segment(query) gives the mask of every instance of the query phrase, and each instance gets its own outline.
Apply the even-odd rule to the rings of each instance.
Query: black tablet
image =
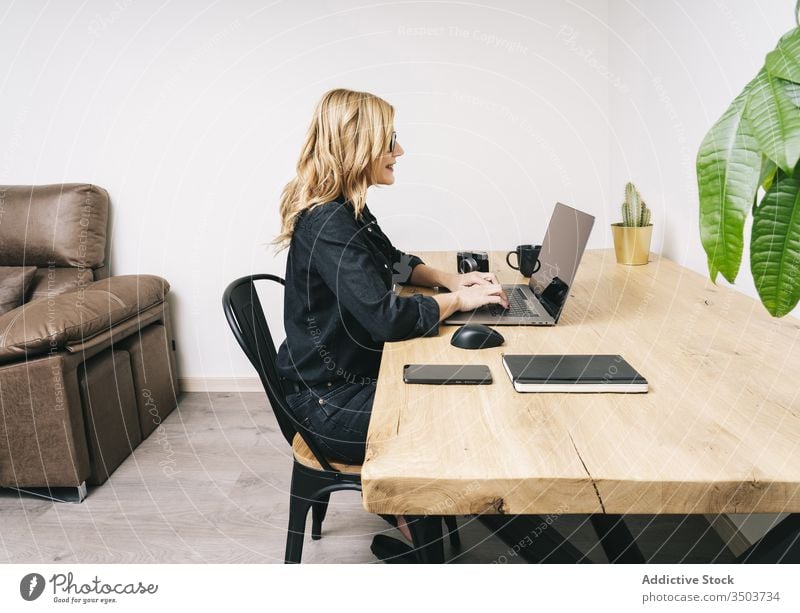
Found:
[[[408,384],[469,385],[492,384],[492,375],[487,365],[456,365],[434,364],[427,365],[419,364],[406,364],[404,368],[403,381]]]

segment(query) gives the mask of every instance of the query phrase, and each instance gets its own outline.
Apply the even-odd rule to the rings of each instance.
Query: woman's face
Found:
[[[385,185],[389,185],[393,184],[395,180],[394,175],[394,166],[397,158],[403,155],[404,151],[399,142],[395,139],[394,147],[392,152],[387,152],[376,161],[373,175],[375,178],[375,184]]]

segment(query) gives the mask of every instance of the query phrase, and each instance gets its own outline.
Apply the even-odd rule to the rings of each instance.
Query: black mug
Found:
[[[508,265],[512,268],[520,271],[523,276],[529,277],[540,269],[541,263],[538,258],[541,250],[541,245],[518,245],[516,250],[508,252],[506,259]],[[510,260],[510,256],[516,253],[518,266],[513,265]]]

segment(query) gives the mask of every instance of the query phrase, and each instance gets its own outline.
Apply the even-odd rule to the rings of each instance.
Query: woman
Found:
[[[297,166],[297,176],[286,185],[280,203],[282,230],[274,242],[281,247],[288,247],[284,312],[286,339],[278,351],[278,368],[287,385],[287,403],[330,459],[352,464],[363,463],[367,433],[384,342],[437,335],[439,322],[458,310],[468,311],[493,302],[508,307],[506,296],[493,273],[453,274],[427,266],[417,257],[395,249],[366,204],[366,191],[372,185],[393,185],[396,160],[404,153],[393,129],[394,109],[387,102],[369,93],[338,89],[327,92],[317,106]],[[452,292],[433,296],[398,297],[392,290],[395,283],[448,288]]]

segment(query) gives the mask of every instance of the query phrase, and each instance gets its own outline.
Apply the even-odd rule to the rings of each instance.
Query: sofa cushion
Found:
[[[31,284],[26,302],[47,298],[51,298],[56,295],[80,288],[85,288],[94,280],[93,271],[88,268],[55,267],[51,266],[44,268],[38,268]]]
[[[154,305],[164,301],[169,289],[168,281],[153,275],[125,275],[111,277],[88,284],[85,289],[68,292],[48,299],[30,302],[15,310],[0,316],[0,364],[48,352],[57,352],[71,342],[82,342],[143,311]]]
[[[107,192],[99,187],[87,184],[56,184],[36,186],[0,186],[0,209],[2,213],[2,224],[0,228],[0,265],[18,266],[31,265],[39,267],[56,266],[94,268],[104,265],[109,202]]]
[[[15,309],[23,304],[25,297],[34,278],[36,271],[36,267],[32,266],[17,267],[15,266],[0,266],[0,315]]]

